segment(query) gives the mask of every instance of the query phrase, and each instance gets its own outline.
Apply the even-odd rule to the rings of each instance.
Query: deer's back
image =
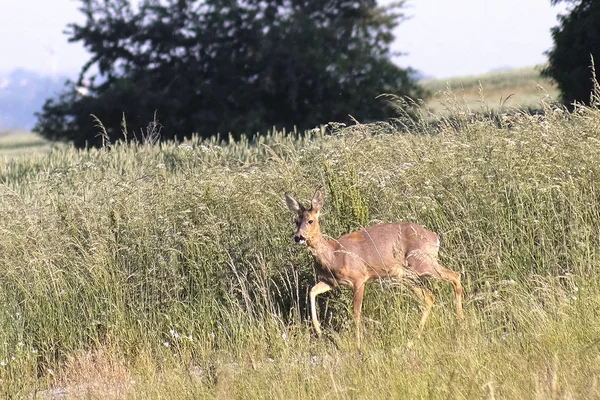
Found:
[[[350,269],[359,269],[371,276],[397,275],[401,269],[406,266],[406,258],[410,253],[415,251],[422,252],[431,257],[437,258],[439,243],[438,235],[415,223],[404,222],[402,223],[389,223],[376,225],[344,235],[337,240],[336,258],[340,258],[339,263]]]

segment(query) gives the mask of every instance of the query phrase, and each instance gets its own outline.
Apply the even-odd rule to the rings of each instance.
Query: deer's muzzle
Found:
[[[295,235],[294,238],[295,242],[299,244],[301,244],[305,243],[305,238],[301,235]]]

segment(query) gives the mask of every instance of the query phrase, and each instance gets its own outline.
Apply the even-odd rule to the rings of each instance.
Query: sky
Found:
[[[507,67],[516,68],[537,65],[548,61],[544,53],[553,46],[550,29],[558,24],[557,15],[566,11],[565,5],[551,6],[549,0],[411,0],[404,13],[411,18],[395,29],[396,40],[391,49],[409,54],[395,59],[396,63],[404,67],[411,66],[424,74],[439,78],[480,74]]]
[[[393,58],[402,67],[411,66],[426,76],[438,78],[479,74],[502,68],[532,66],[545,62],[546,58],[543,53],[552,47],[550,28],[557,24],[556,15],[564,11],[564,7],[552,7],[549,0],[409,0],[404,11],[410,18],[395,29],[396,39],[391,50],[403,52],[404,56]],[[90,57],[80,43],[68,43],[67,36],[63,32],[67,24],[73,22],[83,22],[84,18],[78,10],[78,0],[30,0],[10,1],[3,1],[0,21],[0,73],[5,73],[18,68],[22,68],[48,75],[75,76]],[[392,0],[381,0],[385,4]]]

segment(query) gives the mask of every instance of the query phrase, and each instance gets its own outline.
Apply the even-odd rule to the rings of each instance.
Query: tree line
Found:
[[[129,0],[78,0],[86,22],[69,24],[66,30],[70,42],[81,42],[91,55],[76,81],[69,81],[60,95],[47,100],[39,113],[34,131],[51,140],[72,141],[77,147],[98,146],[104,140],[133,139],[144,135],[149,122],[159,120],[162,138],[182,138],[195,133],[206,138],[219,133],[236,137],[263,132],[273,127],[304,130],[330,122],[382,120],[394,115],[385,102],[376,97],[384,93],[421,99],[426,94],[417,84],[415,69],[399,67],[392,62],[393,29],[405,19],[403,0],[382,7],[373,0],[142,0],[136,6]],[[560,24],[552,30],[555,47],[548,52],[549,62],[543,73],[557,81],[564,102],[589,101],[591,88],[590,53],[600,60],[600,0],[550,0],[554,3],[566,1],[572,4],[569,15],[560,16]],[[98,119],[105,130],[99,136]]]
[[[250,135],[272,128],[309,129],[327,122],[348,120],[350,115],[360,121],[382,119],[389,115],[385,102],[375,98],[382,93],[420,97],[424,92],[417,86],[413,70],[400,68],[391,62],[390,45],[394,39],[392,31],[404,18],[401,1],[382,7],[374,0],[246,0],[242,2],[229,0],[142,0],[137,8],[128,0],[79,0],[86,23],[69,25],[67,31],[70,42],[82,42],[92,57],[83,67],[78,81],[70,82],[63,93],[45,103],[35,130],[49,139],[66,139],[74,142],[76,146],[99,145],[101,140],[90,113],[102,121],[111,140],[123,137],[123,120],[130,135],[139,134],[156,115],[162,127],[161,134],[167,138],[181,138],[194,132],[205,137],[217,134]],[[87,79],[86,96],[79,89]]]

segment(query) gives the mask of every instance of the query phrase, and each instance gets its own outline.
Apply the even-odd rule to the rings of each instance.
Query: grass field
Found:
[[[385,124],[358,125],[338,131],[330,127],[294,136],[275,131],[252,142],[225,143],[212,139],[149,146],[116,144],[109,149],[79,151],[66,147],[5,158],[0,165],[0,389],[2,398],[249,398],[253,399],[290,398],[598,398],[600,394],[600,236],[598,231],[600,187],[600,110],[581,107],[572,114],[543,102],[544,115],[502,114],[493,120],[458,109],[453,118],[421,119],[403,125],[404,134]],[[388,283],[370,283],[365,294],[362,351],[355,350],[350,291],[341,290],[318,297],[325,338],[315,338],[307,312],[307,293],[315,278],[307,249],[292,244],[293,221],[282,196],[287,190],[305,202],[320,186],[327,197],[321,227],[331,237],[381,221],[412,220],[444,235],[441,262],[464,276],[466,321],[461,325],[455,319],[451,287],[430,282],[438,300],[422,338],[416,335],[419,318],[418,304],[404,287]]]
[[[48,152],[52,147],[50,143],[37,135],[24,131],[9,131],[5,132],[0,132],[0,157],[4,156],[8,158],[22,155],[34,152]]]
[[[541,66],[493,72],[478,76],[455,77],[447,79],[430,79],[420,83],[433,94],[426,105],[436,114],[443,113],[447,114],[451,111],[455,111],[457,102],[463,108],[473,111],[500,111],[508,109],[540,109],[540,99],[550,102],[558,100],[559,93],[555,84],[548,79],[540,76]]]

